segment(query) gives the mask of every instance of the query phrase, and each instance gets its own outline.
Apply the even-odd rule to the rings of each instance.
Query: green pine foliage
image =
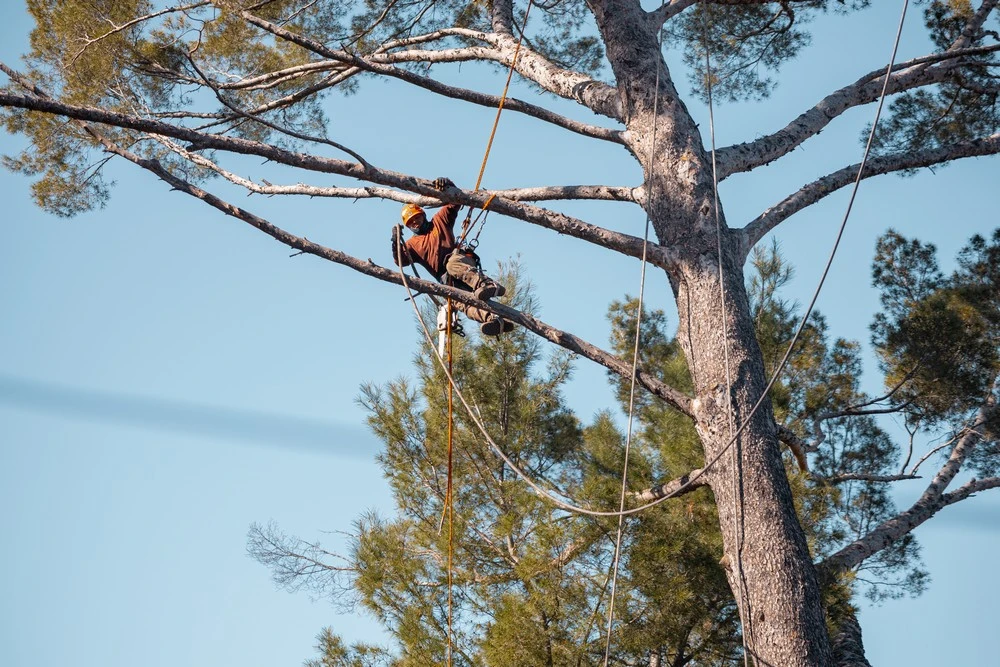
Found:
[[[872,325],[872,337],[885,375],[886,389],[892,391],[912,427],[960,430],[997,390],[994,381],[1000,371],[1000,270],[996,267],[1000,256],[1000,228],[989,239],[976,234],[959,253],[956,270],[948,277],[939,270],[935,247],[890,231],[879,240],[873,271],[873,283],[882,290],[883,309]],[[972,460],[978,471],[986,476],[999,470],[996,445],[975,449]],[[987,441],[996,441],[996,410],[989,410],[975,428],[982,429]]]
[[[934,148],[995,133],[1000,127],[1000,109],[995,71],[1000,61],[995,50],[967,55],[967,61],[975,66],[957,69],[949,81],[934,89],[909,92],[896,97],[890,104],[888,117],[879,124],[873,149],[876,154]],[[939,51],[944,51],[957,41],[966,37],[962,33],[965,23],[975,10],[970,0],[932,0],[925,3],[924,18],[930,37]],[[976,46],[981,37],[975,36],[967,46]]]
[[[454,434],[454,482],[452,622],[454,664],[472,666],[601,665],[617,519],[569,514],[537,496],[498,458],[456,399]],[[329,629],[320,635],[319,656],[307,665],[440,665],[446,656],[448,618],[447,381],[437,360],[421,348],[414,360],[415,377],[364,386],[359,401],[369,410],[369,425],[385,446],[379,460],[398,508],[392,518],[369,513],[358,518],[344,557],[282,534],[273,526],[251,528],[251,554],[271,567],[279,584],[291,588],[307,587],[342,604],[361,604],[390,634],[392,647],[348,646]],[[557,494],[593,508],[616,508],[624,459],[623,411],[627,410],[630,386],[618,376],[610,376],[620,404],[584,424],[563,404],[561,389],[572,374],[572,360],[560,352],[547,359],[539,340],[520,330],[494,339],[455,338],[453,372],[466,397],[498,445],[534,479]],[[701,488],[627,519],[617,586],[612,654],[621,660],[648,660],[653,654],[672,664],[731,665],[741,661],[740,619],[727,580],[714,497]],[[868,478],[898,472],[901,452],[872,415],[846,415],[872,399],[860,390],[861,350],[856,342],[829,339],[822,316],[813,316],[776,387],[776,415],[784,426],[809,438],[814,420],[823,419],[823,444],[810,455],[811,471],[801,471],[790,454],[785,463],[799,515],[816,561],[863,536],[898,511],[885,483]],[[976,236],[962,252],[955,275],[945,280],[933,262],[933,249],[890,233],[879,243],[875,266],[886,304],[879,327],[922,314],[922,304],[943,290],[967,295],[991,324],[996,351],[998,230],[990,241]],[[705,464],[700,443],[689,421],[638,388],[627,487],[633,492],[653,487]],[[874,601],[922,592],[928,581],[912,534],[867,560],[857,569],[823,585],[830,627],[853,610],[855,596],[864,595]],[[781,298],[781,289],[794,275],[775,245],[755,253],[748,291],[768,365],[776,364],[795,331],[801,308]],[[675,386],[691,386],[682,354],[661,311],[646,312],[640,332],[639,366]],[[609,307],[613,351],[628,359],[634,343],[637,300],[628,298]],[[503,270],[509,303],[530,313],[538,306],[517,265]],[[917,389],[930,379],[910,374],[907,403],[937,405],[938,394],[922,398]],[[977,466],[986,471],[997,464],[995,450],[978,453]]]
[[[870,5],[870,0],[801,0],[797,2],[767,3],[748,3],[737,10],[731,7],[718,7],[711,3],[701,4],[696,11],[684,14],[668,24],[665,43],[683,45],[681,55],[688,69],[693,91],[703,99],[707,99],[710,82],[713,98],[717,101],[759,100],[767,98],[778,84],[777,75],[782,65],[795,58],[812,40],[806,26],[819,14],[830,12],[844,13],[862,9]],[[706,47],[712,61],[711,77],[706,66]]]

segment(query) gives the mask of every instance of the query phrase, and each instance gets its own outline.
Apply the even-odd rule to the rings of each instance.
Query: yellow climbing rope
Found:
[[[533,4],[533,0],[529,0],[523,19],[519,35],[512,58],[507,77],[494,120],[475,185],[474,191],[479,191],[482,183],[483,178],[499,124],[500,118],[506,102],[513,74],[515,70],[524,37],[529,14]],[[457,245],[462,244],[471,229],[478,223],[479,219],[487,210],[496,195],[491,195],[483,205],[482,211],[475,221],[470,224],[471,216],[471,208],[463,224],[463,231]],[[478,240],[478,231],[476,237]]]

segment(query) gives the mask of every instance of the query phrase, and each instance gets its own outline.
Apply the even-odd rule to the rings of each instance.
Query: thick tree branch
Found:
[[[490,7],[491,23],[494,33],[510,35],[513,33],[513,0],[493,0]]]
[[[852,608],[849,615],[840,619],[837,623],[836,631],[831,638],[833,646],[835,667],[872,667],[866,658],[862,638],[862,630],[854,612]]]
[[[744,249],[746,253],[770,231],[793,214],[820,200],[854,181],[860,165],[855,164],[827,175],[805,186],[759,216],[744,227],[745,241]],[[908,153],[900,153],[869,159],[863,178],[935,165],[961,158],[1000,154],[1000,134],[994,134],[987,137],[936,148]]]
[[[579,102],[596,113],[617,120],[622,119],[619,99],[614,88],[584,75],[556,67],[539,54],[521,45],[516,70],[522,75],[553,94]],[[374,73],[391,76],[446,96],[488,106],[498,106],[499,98],[486,104],[483,100],[490,97],[476,92],[445,85],[433,79],[343,52],[334,51],[319,43],[285,29],[245,11],[240,14],[250,23],[278,37],[324,57],[362,67]],[[509,99],[504,106],[570,129],[574,126],[591,130],[573,129],[583,134],[617,142],[618,132],[572,122],[544,109],[515,100]],[[507,66],[511,63],[516,46],[514,36],[499,34],[491,35],[481,34],[482,38],[495,42],[495,50],[484,50],[481,57]]]
[[[397,272],[320,245],[294,235],[243,209],[235,206],[171,174],[155,161],[145,160],[136,156],[123,156],[158,176],[180,191],[202,200],[226,214],[244,221],[289,247],[351,268],[361,273],[384,281],[402,285],[402,281]],[[485,307],[509,320],[516,322],[545,339],[591,360],[624,377],[630,377],[633,371],[628,363],[578,337],[551,326],[533,317],[497,303],[489,302]],[[690,398],[651,375],[640,371],[636,374],[639,384],[685,414],[691,415]],[[432,294],[482,308],[484,304],[469,292],[434,282],[411,278],[407,281],[416,292]]]
[[[979,35],[983,25],[991,12],[997,5],[998,0],[984,0],[977,11],[971,16],[958,39],[952,45],[948,51],[955,50],[964,49],[974,42]]]
[[[422,195],[459,203],[481,209],[491,196],[485,191],[450,190],[443,198],[430,182],[404,174],[361,164],[289,151],[281,148],[241,138],[207,134],[157,121],[119,113],[66,104],[37,96],[22,96],[0,91],[0,106],[26,109],[174,138],[190,144],[189,151],[210,149],[262,157],[277,163],[318,172],[335,174],[410,191]],[[643,239],[589,224],[564,214],[497,197],[489,205],[490,210],[600,245],[635,258],[642,257]],[[653,243],[647,250],[647,259],[654,265],[665,267],[673,262],[673,251]],[[11,71],[0,62],[0,70]]]
[[[261,183],[240,176],[225,169],[215,162],[201,155],[186,150],[177,144],[163,140],[165,145],[180,156],[214,172],[232,183],[245,189],[254,194],[261,194],[266,196],[289,195],[354,199],[382,199],[406,203],[414,203],[424,207],[434,207],[441,203],[440,197],[419,196],[385,187],[368,186],[356,187],[317,186],[300,183],[292,185],[275,185],[265,180]],[[573,200],[634,201],[631,196],[633,189],[623,186],[579,185],[575,186],[553,186],[487,191],[491,195],[513,201]]]
[[[822,130],[833,120],[851,108],[876,101],[881,93],[885,69],[880,69],[869,73],[854,83],[827,96],[813,107],[800,115],[779,131],[747,143],[722,148],[717,151],[719,181],[735,173],[746,172],[782,157]],[[886,94],[893,94],[946,81],[964,64],[963,57],[988,53],[1000,50],[1000,44],[995,46],[960,50],[918,58],[894,66]],[[940,61],[944,61],[934,67],[927,64]]]
[[[805,472],[809,471],[806,453],[812,450],[806,442],[801,439],[790,429],[782,425],[777,425],[777,434],[779,441],[788,446],[796,460],[800,470]]]
[[[661,27],[669,20],[689,7],[698,3],[698,0],[668,0],[655,9],[649,12],[650,18],[654,24]]]
[[[266,220],[228,202],[172,174],[157,161],[145,159],[121,148],[102,138],[106,149],[153,173],[177,190],[201,200],[220,211],[245,222],[291,248],[346,266],[366,275],[391,283],[402,285],[402,280],[397,272],[315,243],[287,232]],[[531,316],[498,303],[488,302],[486,308],[520,324],[545,339],[589,359],[626,378],[633,376],[630,364],[574,335],[555,328]],[[690,397],[664,383],[650,374],[640,371],[635,375],[639,384],[686,415],[691,415]],[[484,304],[467,291],[430,281],[411,278],[406,282],[418,293],[432,294],[482,308]]]

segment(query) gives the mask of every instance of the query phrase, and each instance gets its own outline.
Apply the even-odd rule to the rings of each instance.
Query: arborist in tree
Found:
[[[423,266],[439,281],[473,292],[477,299],[485,300],[505,295],[506,291],[502,285],[483,274],[478,256],[471,248],[459,245],[455,237],[454,228],[461,205],[447,202],[429,221],[422,208],[414,204],[406,204],[402,210],[403,225],[394,226],[392,237],[392,252],[395,263],[400,266],[406,266],[416,262]],[[454,305],[472,319],[480,323],[483,335],[493,336],[514,329],[513,323],[483,309],[455,301]],[[441,177],[432,182],[436,190],[442,191],[455,185],[450,179]],[[404,224],[414,234],[403,243],[401,239],[401,229]]]

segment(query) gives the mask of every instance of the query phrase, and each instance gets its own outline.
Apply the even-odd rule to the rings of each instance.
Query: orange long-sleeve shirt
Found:
[[[461,204],[449,203],[439,209],[431,219],[432,228],[427,234],[419,235],[415,234],[406,240],[405,244],[409,251],[409,255],[402,256],[403,266],[409,265],[414,259],[427,269],[440,281],[445,273],[445,266],[448,255],[456,248],[456,239],[454,233],[454,227]]]

